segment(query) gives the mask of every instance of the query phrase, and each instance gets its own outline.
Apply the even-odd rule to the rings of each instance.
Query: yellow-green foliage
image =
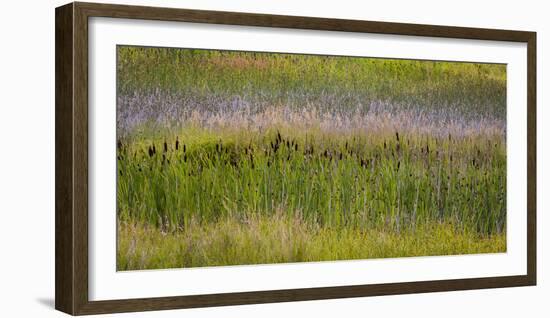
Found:
[[[430,223],[399,232],[378,228],[361,229],[355,228],[334,229],[303,222],[300,218],[288,218],[281,215],[265,216],[256,215],[245,219],[225,218],[215,223],[203,224],[196,224],[183,232],[163,232],[146,223],[119,223],[118,237],[117,270],[127,270],[232,265],[324,261],[400,257],[439,255],[452,255],[476,253],[499,253],[507,251],[505,234],[494,235],[489,238],[479,238],[477,234],[464,231],[457,231],[453,224]]]

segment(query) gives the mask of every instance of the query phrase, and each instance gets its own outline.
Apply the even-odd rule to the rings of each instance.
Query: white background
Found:
[[[89,164],[89,202],[94,202],[89,208],[89,300],[98,300],[155,297],[183,295],[349,285],[514,275],[526,275],[526,192],[517,189],[526,189],[526,134],[527,130],[526,85],[526,43],[462,40],[350,33],[256,28],[237,26],[221,26],[190,23],[94,18],[89,21]],[[170,47],[192,47],[239,50],[251,50],[342,55],[365,55],[379,57],[450,60],[502,63],[507,64],[507,189],[507,240],[506,253],[491,254],[345,261],[263,265],[259,266],[225,266],[205,268],[116,272],[116,195],[116,114],[116,44]]]
[[[64,3],[60,1],[15,1],[4,5],[0,14],[2,46],[0,53],[0,197],[0,315],[5,317],[22,316],[56,317],[63,314],[53,311],[54,281],[54,7]],[[538,32],[538,163],[539,286],[534,287],[424,294],[278,304],[227,307],[133,314],[142,317],[175,317],[183,314],[189,317],[209,317],[228,316],[251,317],[307,316],[330,317],[344,313],[350,317],[378,316],[437,317],[491,316],[506,317],[528,316],[533,317],[547,317],[550,313],[550,307],[547,300],[550,293],[550,276],[546,271],[550,250],[542,248],[550,242],[550,236],[541,230],[550,226],[550,219],[544,214],[550,203],[546,188],[550,172],[542,163],[550,160],[550,151],[543,141],[550,136],[549,111],[543,107],[549,95],[543,89],[550,74],[544,55],[549,56],[550,24],[545,14],[544,1],[515,1],[509,4],[502,1],[465,1],[445,3],[438,1],[377,1],[373,3],[344,1],[321,3],[317,1],[249,0],[215,1],[202,0],[198,1],[131,1],[136,4],[252,12],[436,24],[498,28],[533,30]]]

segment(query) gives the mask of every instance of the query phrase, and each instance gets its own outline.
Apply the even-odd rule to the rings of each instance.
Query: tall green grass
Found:
[[[122,143],[119,150],[118,207],[120,219],[152,223],[170,230],[185,229],[191,221],[208,222],[230,216],[244,219],[251,214],[273,215],[279,209],[292,216],[298,215],[304,220],[330,227],[357,227],[384,226],[399,230],[434,221],[455,223],[458,227],[472,229],[484,235],[503,232],[505,226],[506,206],[505,189],[506,173],[505,147],[500,137],[470,136],[457,139],[450,135],[444,138],[401,134],[397,131],[391,139],[365,135],[328,136],[302,131],[293,134],[274,130],[260,134],[242,133],[238,135],[191,130],[159,139],[150,139],[126,145]]]

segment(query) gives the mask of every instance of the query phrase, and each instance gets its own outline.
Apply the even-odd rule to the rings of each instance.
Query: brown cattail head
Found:
[[[166,140],[165,139],[163,146],[164,152],[165,154],[168,150],[168,146]]]
[[[179,148],[179,141],[178,137],[176,137],[175,148],[175,150],[178,150]]]

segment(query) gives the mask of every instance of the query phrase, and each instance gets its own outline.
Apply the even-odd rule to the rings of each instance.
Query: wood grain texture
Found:
[[[141,6],[133,6],[76,2],[77,6],[91,16],[121,18],[173,21],[219,24],[251,26],[288,28],[332,31],[355,32],[437,37],[471,39],[525,42],[529,39],[529,32],[508,30],[458,27],[418,24],[369,21],[309,17],[276,15],[215,11],[179,9]]]
[[[74,284],[76,292],[74,298],[77,314],[88,302],[88,204],[88,15],[75,4],[73,25],[74,29],[74,48],[73,52],[75,61],[74,66],[74,92],[73,123],[74,127],[73,136],[73,147],[74,151],[73,158],[74,198],[73,196],[74,231],[77,238],[74,243],[75,264],[74,275],[75,279]]]
[[[536,204],[537,200],[536,187],[536,160],[537,153],[536,148],[536,90],[536,33],[531,33],[528,41],[527,58],[528,69],[527,94],[527,122],[527,214],[527,259],[528,279],[532,285],[536,285],[537,269],[537,259],[536,255],[537,241],[536,235],[537,231],[536,220]]]
[[[55,92],[55,212],[55,308],[73,314],[75,307],[73,302],[75,291],[73,283],[74,279],[75,257],[74,252],[74,227],[72,210],[73,198],[73,170],[72,165],[73,159],[72,136],[73,128],[72,124],[73,114],[73,30],[72,26],[73,18],[73,5],[70,4],[57,8],[55,14],[56,23],[55,28],[55,77],[56,81]]]
[[[56,308],[72,315],[201,307],[340,298],[489,288],[536,285],[536,33],[532,32],[363,21],[241,13],[84,3],[75,2],[56,9]],[[350,32],[360,32],[453,38],[523,42],[528,44],[528,95],[527,174],[528,178],[527,229],[527,275],[514,276],[349,286],[184,296],[138,299],[126,299],[102,301],[88,301],[88,82],[88,17],[106,17],[272,27]]]

